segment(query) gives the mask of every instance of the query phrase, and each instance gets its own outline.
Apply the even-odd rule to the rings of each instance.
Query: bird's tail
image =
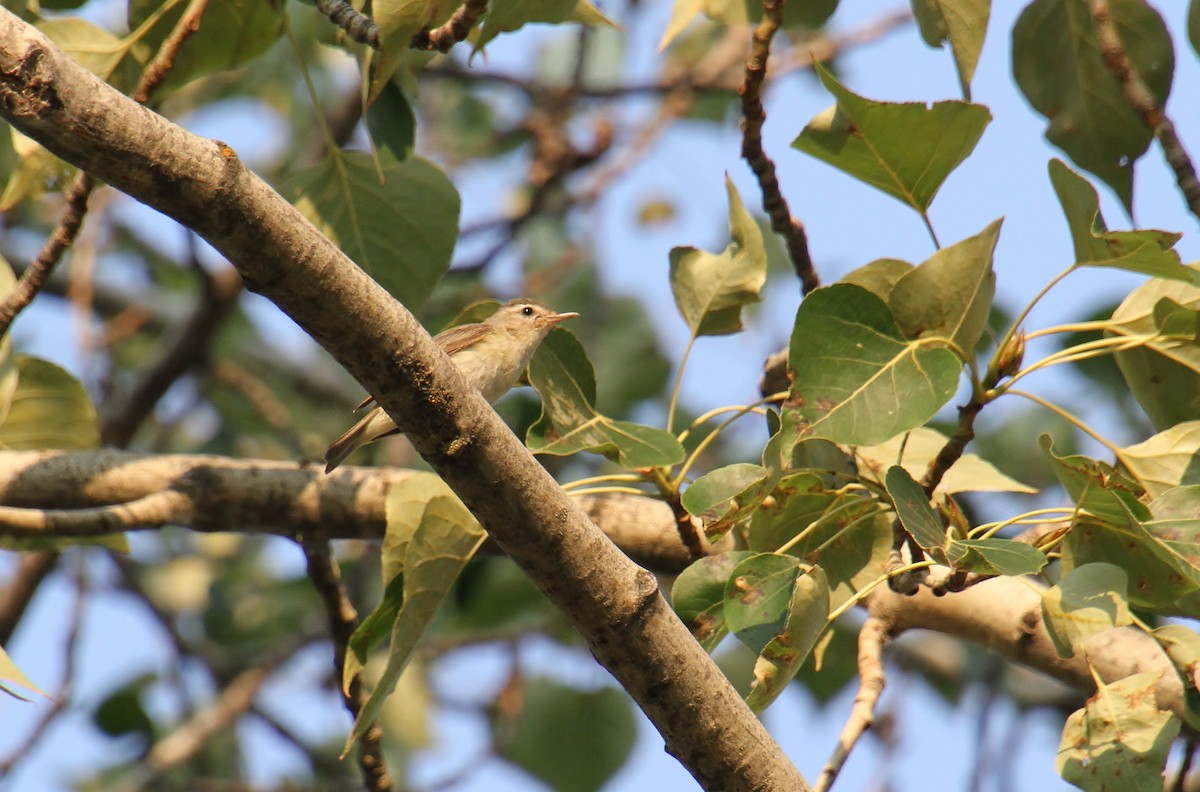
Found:
[[[397,427],[380,407],[376,407],[332,443],[325,452],[326,472],[328,474],[337,467],[351,454],[358,449],[380,438],[398,432]]]

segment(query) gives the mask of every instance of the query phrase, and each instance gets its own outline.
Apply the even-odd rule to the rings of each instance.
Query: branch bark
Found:
[[[656,724],[670,751],[706,789],[809,789],[760,722],[660,596],[655,578],[625,557],[554,482],[409,313],[266,184],[243,165],[229,145],[197,137],[128,99],[69,59],[36,30],[6,11],[0,11],[0,116],[62,158],[191,228],[221,252],[240,272],[247,288],[270,299],[335,357],[379,402],[433,468],[468,506],[497,543],[569,618],[596,656]]]

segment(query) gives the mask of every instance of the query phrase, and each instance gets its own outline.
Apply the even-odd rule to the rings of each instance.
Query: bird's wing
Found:
[[[452,356],[456,353],[475,343],[492,331],[492,327],[480,323],[456,326],[439,333],[434,339],[448,355]]]

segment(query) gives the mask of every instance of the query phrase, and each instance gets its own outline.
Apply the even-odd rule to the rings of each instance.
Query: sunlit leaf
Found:
[[[813,65],[824,85],[837,99],[837,105],[815,116],[793,143],[794,147],[843,171],[898,199],[924,214],[947,177],[974,149],[991,117],[987,107],[956,101],[935,102],[931,107],[925,103],[889,103],[873,101],[854,94],[843,86],[818,62]]]
[[[983,45],[991,6],[990,0],[913,0],[913,10],[924,40],[930,47],[941,47],[944,42],[950,42],[964,100],[971,101],[970,86]]]
[[[1132,618],[1126,598],[1127,578],[1124,571],[1117,566],[1101,563],[1089,563],[1072,570],[1055,586],[1042,593],[1043,618],[1047,631],[1060,657],[1072,657],[1076,647],[1091,637],[1114,628],[1131,624]]]
[[[743,0],[675,0],[670,19],[659,44],[659,50],[664,49],[702,13],[709,19],[722,25],[736,26],[759,22],[762,15],[762,3]],[[799,27],[813,29],[820,27],[834,13],[839,0],[805,0],[805,2],[784,3],[782,10],[782,23],[784,28]]]
[[[479,52],[499,34],[513,32],[528,24],[538,23],[547,24],[558,24],[573,22],[589,25],[616,27],[596,6],[586,0],[511,0],[504,2],[491,4],[475,42],[474,52]]]
[[[1133,110],[1103,60],[1086,0],[1034,0],[1022,12],[1012,31],[1012,63],[1017,85],[1034,108],[1049,120],[1046,138],[1068,154],[1076,164],[1098,176],[1114,190],[1128,211],[1132,206],[1133,163],[1144,153],[1153,135]],[[1159,13],[1142,0],[1110,0],[1107,7],[1131,62],[1161,107],[1169,92],[1175,62],[1169,33]]]
[[[726,175],[726,187],[730,206],[728,219],[733,242],[720,254],[712,254],[689,247],[675,247],[670,254],[670,281],[676,304],[694,336],[732,334],[742,329],[741,311],[745,305],[759,301],[761,289],[766,280],[767,264],[762,235],[758,225],[746,209],[732,181]]]
[[[961,366],[957,356],[938,341],[904,339],[884,301],[860,287],[843,283],[816,290],[803,300],[798,312],[789,349],[789,367],[795,374],[791,403],[810,424],[809,434],[847,445],[877,444],[926,422],[955,394]]]
[[[883,485],[886,471],[892,465],[899,464],[915,479],[923,478],[930,464],[950,439],[930,427],[918,427],[880,444],[856,447],[855,453],[861,475]],[[1032,493],[1036,490],[1002,473],[989,462],[972,453],[964,453],[943,476],[935,491],[949,494],[974,491],[991,491]]]
[[[13,685],[23,688],[48,698],[47,694],[35,685],[20,669],[4,649],[0,646],[0,690],[13,697],[25,701],[30,700],[11,689]]]
[[[765,646],[785,629],[796,579],[804,573],[794,557],[771,554],[757,554],[738,562],[726,583],[725,592],[724,615],[729,628],[739,640],[757,655]]]
[[[1145,490],[1150,497],[1157,497],[1170,488],[1182,485],[1200,484],[1200,421],[1191,421],[1178,424],[1137,444],[1121,449],[1119,458],[1128,472]]]
[[[1163,788],[1163,771],[1172,744],[1181,724],[1170,712],[1158,709],[1154,690],[1160,681],[1160,671],[1133,674],[1108,685],[1097,678],[1097,691],[1084,708],[1071,714],[1065,724],[1056,762],[1057,769],[1063,779],[1090,792],[1114,789],[1113,780],[1118,778],[1121,792],[1160,792]]]
[[[1116,361],[1128,387],[1156,428],[1161,431],[1181,423],[1200,419],[1200,344],[1185,338],[1163,338],[1143,345],[1115,352]],[[1174,280],[1152,279],[1138,287],[1126,298],[1112,315],[1112,322],[1106,331],[1111,335],[1126,337],[1159,334],[1163,313],[1160,307],[1164,298],[1187,310],[1200,310],[1200,286]],[[1187,268],[1194,275],[1197,271],[1193,264]]]
[[[1184,694],[1184,717],[1193,728],[1200,727],[1200,691],[1197,686],[1200,681],[1200,635],[1192,629],[1182,624],[1170,624],[1152,630],[1150,634],[1163,648],[1170,659],[1179,677]]]
[[[99,447],[99,431],[95,409],[79,381],[58,366],[41,359],[18,354],[16,359],[17,382],[8,413],[0,427],[0,447],[10,450],[39,450],[43,449],[88,450]]]
[[[1053,158],[1049,165],[1050,177],[1070,228],[1077,264],[1113,268],[1164,278],[1193,282],[1197,280],[1197,272],[1183,266],[1178,254],[1172,248],[1183,234],[1153,230],[1108,231],[1100,209],[1098,194],[1088,181],[1059,160]]]
[[[914,265],[902,260],[885,258],[875,260],[844,275],[838,282],[857,285],[873,293],[886,303],[896,283],[914,269]]]
[[[529,369],[529,380],[542,399],[542,415],[526,434],[526,445],[535,453],[567,455],[582,451],[610,454],[626,469],[673,465],[683,460],[685,451],[673,435],[661,429],[610,419],[595,410],[595,380],[591,365],[578,340],[566,330],[558,328],[549,335],[535,355]]]
[[[969,359],[973,358],[974,351],[986,327],[995,289],[995,274],[992,267],[993,256],[1002,221],[997,220],[977,235],[939,250],[925,262],[900,278],[895,284],[887,301],[901,332],[908,338],[943,338],[948,340]]]
[[[426,27],[435,27],[448,19],[462,3],[458,0],[447,2],[440,0],[373,0],[371,7],[371,15],[378,27],[379,48],[369,87],[369,95],[373,99],[379,95],[383,87],[391,78],[403,62],[410,46],[413,36]]]
[[[486,535],[475,519],[441,479],[432,474],[416,473],[392,485],[386,505],[387,526],[381,554],[386,593],[377,610],[395,619],[391,622],[387,664],[358,717],[346,747],[350,747],[377,717],[384,700],[391,692],[412,655],[418,641],[452,587],[460,572],[481,544]],[[360,647],[358,651],[347,652],[343,675],[343,686],[361,672],[366,656],[364,641],[352,641],[352,647]],[[381,618],[368,617],[360,629],[381,632]],[[401,579],[401,586],[389,585]]]
[[[733,551],[703,558],[694,562],[677,577],[671,589],[671,602],[677,614],[705,650],[711,652],[728,632],[724,613],[725,593],[726,585],[735,567],[744,560],[756,554],[748,551]]]

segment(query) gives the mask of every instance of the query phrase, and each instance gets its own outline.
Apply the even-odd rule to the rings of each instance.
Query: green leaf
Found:
[[[285,4],[281,2],[249,2],[245,0],[208,0],[199,19],[199,24],[183,42],[170,69],[154,94],[157,99],[199,77],[240,67],[267,51],[282,34]],[[156,51],[171,33],[184,12],[187,3],[178,3],[159,17],[150,30],[140,40]],[[133,0],[128,7],[129,27],[134,31],[164,6],[161,0]]]
[[[756,654],[760,654],[770,641],[783,632],[788,618],[795,582],[804,573],[794,557],[771,554],[756,554],[739,562],[726,582],[725,592],[724,615],[729,628],[741,642]]]
[[[791,681],[814,647],[828,620],[830,609],[830,595],[828,582],[821,567],[814,567],[796,578],[783,629],[764,646],[755,662],[752,687],[746,698],[747,705],[756,713],[760,713],[773,702]]]
[[[986,107],[957,101],[936,102],[931,107],[924,103],[889,103],[872,101],[848,91],[819,63],[813,65],[825,87],[835,95],[838,104],[814,117],[792,144],[796,148],[904,202],[923,215],[947,177],[973,150],[992,116]]]
[[[1169,624],[1153,630],[1150,634],[1163,648],[1170,659],[1179,677],[1184,694],[1184,717],[1193,728],[1200,727],[1200,691],[1197,686],[1200,681],[1200,635],[1188,627],[1181,624]]]
[[[1130,390],[1156,428],[1161,431],[1181,423],[1200,419],[1200,344],[1185,339],[1165,338],[1115,352],[1116,362]],[[1163,309],[1159,307],[1164,299],[1189,310],[1200,310],[1200,288],[1192,283],[1154,279],[1141,285],[1126,298],[1112,315],[1112,322],[1106,331],[1111,335],[1127,337],[1153,335],[1159,332],[1159,322],[1163,321]],[[1198,271],[1193,264],[1187,268],[1194,274]]]
[[[415,145],[416,127],[416,120],[411,104],[400,88],[393,82],[388,82],[383,88],[375,102],[368,107],[366,113],[366,124],[373,144],[377,151],[385,152],[396,162],[406,161],[412,154]]]
[[[706,533],[710,538],[722,535],[735,524],[748,517],[759,507],[773,485],[771,472],[758,465],[740,463],[719,468],[703,475],[690,484],[683,493],[681,499],[682,504],[689,513],[703,521]]]
[[[750,549],[765,552],[773,552],[821,519],[840,498],[839,493],[828,491],[820,475],[810,470],[783,475],[771,493],[771,500],[754,512],[747,541]]]
[[[1050,459],[1056,475],[1068,493],[1080,509],[1112,525],[1124,526],[1131,516],[1140,521],[1149,518],[1149,511],[1135,499],[1139,491],[1138,484],[1106,463],[1081,455],[1057,456],[1054,451],[1052,437],[1044,434],[1039,439],[1039,444]]]
[[[1050,178],[1066,217],[1073,241],[1076,263],[1080,265],[1113,268],[1164,278],[1193,282],[1198,280],[1196,272],[1182,265],[1179,255],[1171,249],[1183,234],[1154,230],[1108,231],[1100,209],[1098,194],[1088,181],[1058,159],[1052,159],[1049,165]]]
[[[1200,532],[1195,531],[1195,516],[1200,510],[1200,485],[1170,489],[1142,509],[1148,513],[1139,519],[1128,513],[1123,523],[1113,521],[1102,523],[1083,520],[1072,526],[1062,545],[1063,569],[1068,570],[1094,562],[1103,562],[1122,567],[1129,581],[1128,597],[1135,606],[1160,613],[1190,616],[1200,615],[1194,596],[1200,589]]]
[[[376,610],[395,613],[386,665],[374,689],[359,714],[346,745],[346,751],[378,716],[384,701],[394,688],[424,630],[433,618],[464,567],[487,536],[480,525],[442,480],[433,474],[415,473],[395,483],[389,491],[386,505],[387,525],[381,556],[386,595]],[[362,671],[365,652],[348,652],[343,670],[343,686]],[[379,617],[368,617],[361,629],[378,632]],[[403,581],[399,593],[391,583],[398,578]],[[361,637],[352,640],[352,646],[365,646]]]
[[[1071,570],[1058,584],[1042,593],[1043,622],[1059,656],[1065,658],[1073,657],[1075,648],[1093,636],[1114,628],[1132,624],[1132,618],[1126,598],[1127,576],[1122,569],[1111,564],[1089,563]]]
[[[1133,165],[1150,144],[1151,132],[1131,108],[1103,60],[1085,0],[1035,0],[1023,10],[1012,32],[1012,61],[1015,81],[1033,107],[1050,121],[1045,137],[1065,152],[1079,166],[1098,176],[1114,190],[1128,211],[1132,208]],[[1160,15],[1142,0],[1109,0],[1110,14],[1132,63],[1161,106],[1169,93],[1174,61],[1170,35]]]
[[[950,41],[963,97],[967,101],[971,100],[970,86],[983,45],[990,12],[990,0],[912,0],[913,11],[925,43],[931,47],[940,48],[944,42]]]
[[[0,427],[6,420],[18,383],[17,361],[12,346],[11,333],[6,333],[0,340]],[[0,254],[0,302],[5,301],[16,285],[16,278],[9,263]]]
[[[1189,421],[1174,426],[1139,443],[1120,450],[1119,459],[1129,473],[1150,497],[1157,497],[1167,490],[1180,485],[1200,484],[1200,421]]]
[[[558,24],[573,22],[595,26],[619,27],[587,0],[509,0],[505,2],[490,4],[488,13],[475,41],[474,52],[478,53],[500,33],[515,32],[527,24],[539,23],[546,24]]]
[[[405,60],[413,36],[426,27],[434,27],[447,20],[462,3],[458,0],[447,2],[440,0],[374,0],[371,6],[371,15],[378,26],[379,40],[378,58],[371,76],[368,97],[373,101]]]
[[[726,175],[726,186],[730,203],[729,220],[732,241],[722,254],[712,254],[689,247],[675,247],[670,254],[670,281],[676,304],[694,337],[705,335],[728,335],[742,330],[741,310],[745,305],[760,301],[760,291],[766,280],[767,262],[760,229],[745,207],[734,185]]]
[[[977,573],[1016,576],[1037,574],[1049,561],[1040,550],[1024,543],[1000,538],[977,540],[951,540],[946,551],[951,567]]]
[[[859,472],[864,478],[884,484],[885,471],[892,465],[899,464],[915,479],[923,477],[929,465],[949,440],[944,434],[928,427],[918,427],[879,444],[868,446],[860,446],[855,449],[855,457],[859,464]],[[964,453],[944,475],[935,491],[949,494],[978,491],[1033,493],[1038,491],[1002,473],[989,462],[974,454]]]
[[[658,46],[659,50],[665,49],[701,13],[714,22],[727,26],[739,26],[758,22],[762,17],[762,3],[743,0],[675,0],[670,19]],[[838,0],[806,0],[802,2],[784,3],[782,10],[782,25],[785,29],[797,27],[814,30],[822,26],[837,8]]]
[[[823,437],[845,445],[869,445],[878,443],[925,423],[955,394],[962,365],[954,353],[936,341],[904,339],[884,301],[855,285],[837,284],[814,291],[803,300],[798,312],[789,349],[789,367],[795,374],[791,402],[810,424],[809,435]]]
[[[377,170],[372,156],[338,151],[315,166],[293,176],[283,190],[306,217],[412,312],[420,309],[448,267],[458,234],[459,194],[440,168],[417,156],[401,162],[388,164]]]
[[[914,480],[904,468],[897,465],[890,468],[886,475],[886,485],[901,523],[905,529],[928,554],[940,563],[946,564],[946,525],[931,506],[923,488]]]
[[[79,381],[58,366],[41,359],[18,354],[16,359],[17,383],[7,415],[0,427],[0,446],[8,450],[39,450],[43,449],[90,450],[99,447],[100,442],[96,411]]]
[[[694,562],[677,577],[671,589],[671,602],[677,614],[706,651],[712,652],[728,632],[724,611],[726,585],[735,567],[756,553],[746,551],[733,551],[703,558]]]
[[[619,689],[604,687],[594,690],[579,690],[545,678],[525,679],[519,686],[519,710],[513,722],[500,722],[497,726],[496,750],[499,755],[543,781],[549,789],[594,792],[602,788],[627,760],[636,742],[637,725],[627,696]]]
[[[13,691],[10,686],[16,685],[40,695],[49,698],[47,694],[35,685],[20,669],[4,649],[0,646],[0,690],[15,698],[25,701],[31,700]]]
[[[871,292],[885,302],[889,300],[892,291],[898,281],[914,269],[912,264],[903,260],[885,258],[875,260],[843,276],[838,282],[859,286]]]
[[[1187,32],[1188,38],[1194,50],[1200,55],[1200,0],[1192,0],[1189,8],[1187,20]]]
[[[1072,713],[1066,721],[1055,767],[1063,779],[1089,792],[1099,792],[1118,788],[1123,792],[1160,792],[1163,788],[1163,772],[1172,743],[1179,730],[1179,720],[1156,706],[1155,688],[1159,684],[1160,672],[1154,671],[1128,676],[1109,685],[1097,678],[1097,691],[1084,708]]]
[[[565,329],[557,328],[544,341],[533,358],[529,370],[529,380],[542,399],[542,412],[537,422],[527,431],[526,444],[533,453],[565,455],[587,450],[615,456],[619,464],[628,469],[675,465],[685,457],[685,451],[673,435],[661,429],[611,419],[598,413],[594,407],[595,383],[592,367],[578,340]]]
[[[137,58],[138,48],[129,46],[128,41],[121,40],[108,31],[78,17],[64,17],[57,19],[45,19],[37,22],[37,28],[73,59],[89,71],[123,92],[131,91],[137,81],[143,64]]]
[[[995,289],[995,275],[992,264],[1002,220],[997,220],[977,235],[937,251],[932,257],[899,279],[888,297],[889,306],[903,335],[908,338],[945,338],[970,361],[972,357],[986,327]]]

